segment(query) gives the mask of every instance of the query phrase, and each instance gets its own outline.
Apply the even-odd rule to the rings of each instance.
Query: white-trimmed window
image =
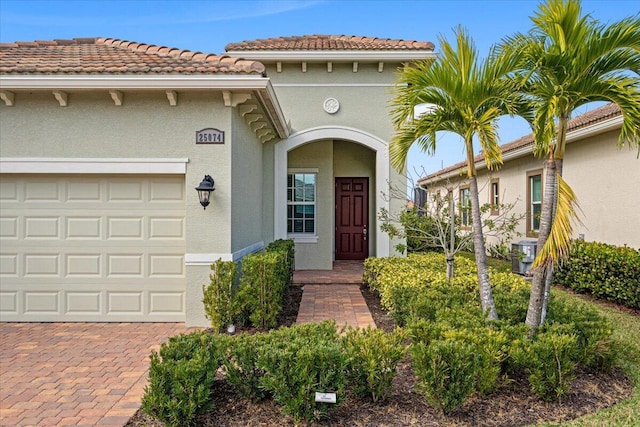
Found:
[[[499,213],[500,196],[499,191],[499,179],[492,179],[490,187],[490,195],[491,215],[498,215]]]
[[[535,170],[537,171],[532,171],[527,174],[527,235],[530,237],[535,237],[539,231],[542,202],[542,170]]]
[[[461,226],[465,228],[470,228],[472,224],[471,207],[470,188],[460,188],[460,208]]]
[[[317,172],[297,172],[289,172],[287,176],[287,233],[293,235],[300,235],[315,236],[317,228],[316,210],[316,192]]]

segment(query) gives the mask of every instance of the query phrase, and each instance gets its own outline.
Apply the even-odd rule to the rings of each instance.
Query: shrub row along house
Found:
[[[208,282],[209,267],[216,259],[237,260],[280,238],[295,238],[297,269],[332,269],[332,260],[389,256],[395,244],[381,231],[376,211],[402,209],[401,204],[381,197],[390,184],[405,186],[404,179],[389,166],[388,145],[393,132],[388,109],[397,67],[411,60],[433,57],[433,43],[344,36],[302,36],[229,44],[222,56],[106,38],[0,43],[0,153],[1,193],[0,316],[2,321],[186,321],[187,325],[208,325],[202,306],[202,284]],[[195,187],[201,187],[209,203],[204,210]]]
[[[616,104],[608,104],[573,118],[569,123],[567,136],[568,146],[565,159],[563,176],[573,189],[582,210],[580,217],[582,224],[576,224],[574,238],[582,238],[589,241],[597,241],[619,246],[626,245],[640,249],[640,230],[637,226],[640,220],[640,169],[636,150],[616,147],[622,124],[622,114]],[[497,204],[514,204],[513,213],[524,214],[524,220],[520,222],[517,231],[535,246],[539,226],[544,184],[543,161],[532,156],[533,138],[531,134],[502,146],[504,164],[498,170],[488,171],[482,154],[475,157],[480,194],[480,203]],[[462,210],[460,214],[462,225],[470,230],[469,186],[466,180],[466,163],[462,162],[443,169],[420,179],[417,183],[430,194],[452,195]],[[492,209],[491,214],[495,216],[500,213]],[[499,243],[494,239],[491,244]]]

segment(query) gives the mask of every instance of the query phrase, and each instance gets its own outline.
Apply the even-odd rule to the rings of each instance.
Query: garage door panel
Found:
[[[66,201],[69,202],[89,202],[94,203],[103,200],[103,187],[99,179],[94,179],[93,182],[89,179],[81,182],[70,181],[67,186]]]
[[[185,187],[183,183],[172,180],[152,180],[150,183],[150,196],[149,200],[154,203],[159,202],[165,202],[169,201],[180,202],[184,201],[184,191]]]
[[[140,203],[144,202],[143,193],[143,183],[137,180],[132,180],[128,181],[114,181],[108,183],[107,192],[107,201],[112,202],[135,202]]]
[[[60,255],[56,254],[25,254],[24,259],[24,277],[28,278],[32,276],[44,276],[52,278],[57,278],[61,277]]]
[[[33,181],[27,181],[25,187],[24,199],[28,202],[42,202],[61,201],[61,192],[59,183],[54,181],[40,180],[35,180]]]
[[[66,307],[65,314],[86,314],[99,315],[103,312],[102,301],[102,292],[96,291],[85,292],[71,291],[67,291],[65,294],[66,300]]]
[[[149,300],[149,315],[161,315],[169,313],[172,314],[183,312],[185,308],[184,297],[184,293],[172,292],[151,292]]]
[[[5,239],[18,239],[18,216],[3,216],[0,220],[0,238]]]
[[[3,179],[0,189],[3,202],[0,217],[0,236],[2,240],[2,252],[0,256],[0,318],[4,321],[184,321],[185,262],[184,177],[134,176],[89,177],[59,176],[16,176]]]
[[[185,225],[183,217],[149,217],[149,239],[184,239],[185,235]]]
[[[0,291],[0,313],[8,314],[13,315],[18,315],[18,291],[12,291],[8,292]]]
[[[144,238],[143,231],[143,218],[137,217],[109,217],[107,220],[108,228],[107,235],[107,239],[136,239],[140,240]]]
[[[17,277],[18,273],[18,254],[0,254],[0,277]]]
[[[24,314],[41,314],[45,313],[50,314],[60,314],[60,303],[59,305],[60,292],[56,291],[24,291]]]
[[[144,264],[144,256],[141,254],[111,254],[107,256],[107,277],[115,278],[122,277],[144,277],[144,273],[145,269]]]
[[[54,216],[52,217],[30,217],[28,216],[24,218],[25,229],[24,238],[27,239],[60,239],[60,235],[59,218]]]
[[[102,230],[102,218],[98,216],[90,216],[74,217],[68,216],[66,219],[66,239],[72,240],[77,239],[102,240],[103,233]]]

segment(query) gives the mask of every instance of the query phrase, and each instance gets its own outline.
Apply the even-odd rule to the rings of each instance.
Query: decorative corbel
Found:
[[[277,73],[281,73],[282,71],[282,63],[281,61],[277,61],[276,64],[276,71]]]
[[[357,73],[358,71],[358,66],[360,64],[356,61],[353,62],[353,67],[352,69],[353,73]]]
[[[381,73],[383,72],[384,68],[384,62],[379,62],[378,65],[378,72]]]
[[[305,73],[307,72],[307,62],[302,62],[301,65],[302,72]]]
[[[250,113],[256,110],[259,107],[255,104],[244,104],[238,107],[238,112],[244,117],[245,115]]]
[[[330,73],[332,72],[333,68],[333,63],[331,62],[327,62],[327,72]]]
[[[170,90],[166,90],[166,95],[170,106],[177,106],[178,99],[178,95],[176,91]]]
[[[260,139],[261,143],[263,143],[267,142],[273,139],[275,139],[275,135],[273,133],[269,133],[261,137],[259,137],[259,141]]]
[[[272,132],[271,131],[270,129],[261,129],[256,132],[256,136],[257,135],[259,139],[261,139]]]
[[[230,91],[222,91],[223,98],[225,106],[230,107],[234,107],[247,101],[251,98],[251,94],[247,93],[234,93]]]
[[[61,107],[66,107],[68,104],[68,95],[66,92],[60,91],[53,91],[52,93],[58,102]]]
[[[264,118],[265,117],[261,114],[248,114],[244,117],[246,121],[248,125],[250,125],[255,122]]]
[[[15,97],[15,93],[14,92],[2,90],[1,92],[0,90],[0,99],[4,102],[6,106],[10,107],[14,106]]]
[[[267,127],[267,123],[262,121],[258,121],[251,123],[250,126],[253,132],[257,132],[257,131],[266,127]]]
[[[110,90],[109,93],[116,107],[117,106],[122,106],[123,102],[123,93],[117,90]]]

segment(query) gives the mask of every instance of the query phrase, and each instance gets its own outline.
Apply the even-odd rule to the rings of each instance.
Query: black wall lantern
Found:
[[[215,189],[215,184],[213,178],[209,175],[205,175],[199,186],[195,188],[197,190],[200,202],[204,209],[210,204],[210,198],[211,194]]]

